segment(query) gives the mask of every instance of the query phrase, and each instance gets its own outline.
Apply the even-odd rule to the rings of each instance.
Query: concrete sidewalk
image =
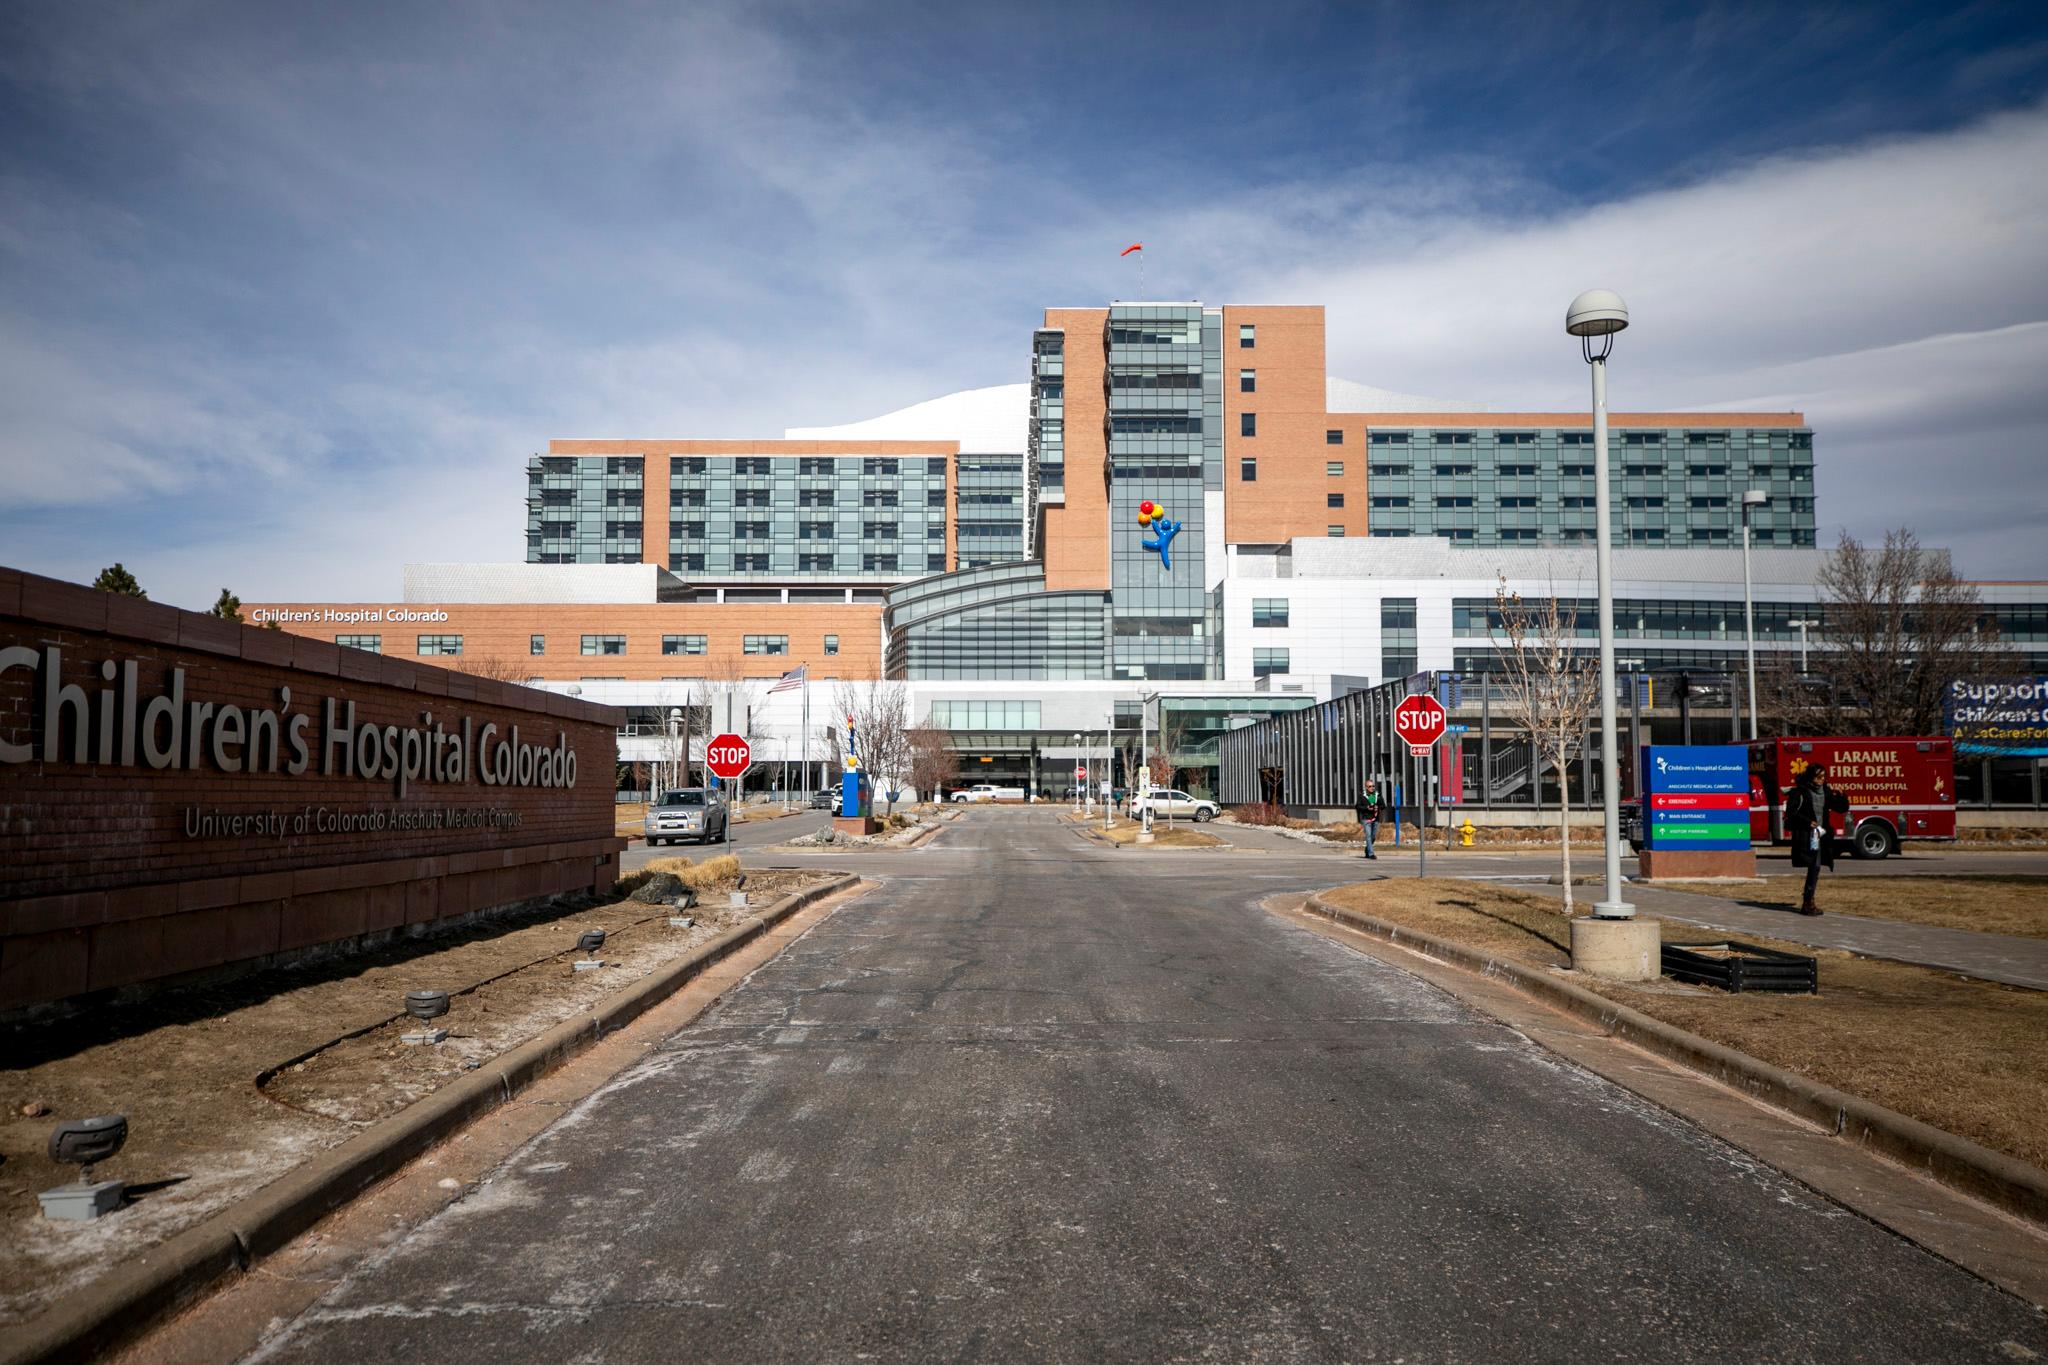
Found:
[[[1632,882],[1626,894],[1643,913],[1733,933],[1762,936],[1952,971],[1966,976],[2038,990],[2048,990],[2048,940],[2001,935],[1830,913],[1811,918],[1785,910],[1748,905],[1734,899],[1662,889]],[[1561,896],[1562,887],[1540,884],[1526,888],[1555,897]],[[1587,892],[1596,888],[1580,887],[1579,898],[1588,899]]]

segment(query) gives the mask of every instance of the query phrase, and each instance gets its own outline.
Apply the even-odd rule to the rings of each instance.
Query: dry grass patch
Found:
[[[710,890],[737,877],[741,870],[739,857],[732,855],[718,855],[698,864],[685,857],[674,856],[651,858],[640,870],[643,874],[664,873],[676,876],[686,888],[702,892]]]
[[[2048,993],[1961,978],[1940,971],[1752,936],[1745,941],[1818,958],[1821,990],[1816,996],[1736,995],[1664,981],[1638,986],[1577,977],[1578,983],[1628,1006],[1791,1071],[1844,1090],[2040,1167],[2048,1162]],[[1452,879],[1362,883],[1323,893],[1333,903],[1538,967],[1568,966],[1568,926],[1554,902],[1526,892]],[[1666,921],[1663,938],[1674,943],[1719,942],[1727,936]]]
[[[2048,939],[2048,876],[1996,876],[1945,878],[1914,876],[1894,877],[1859,875],[1836,877],[1823,873],[1818,901],[1825,911],[1947,928]],[[1652,885],[1664,889],[1717,896],[1766,909],[1793,909],[1800,900],[1803,876],[1764,877],[1760,884],[1722,884],[1655,881]]]
[[[1153,843],[1145,847],[1184,848],[1209,848],[1222,846],[1225,841],[1215,836],[1184,825],[1169,826],[1155,816]],[[1096,825],[1095,832],[1112,844],[1132,845],[1142,831],[1142,823],[1119,816],[1106,831]]]

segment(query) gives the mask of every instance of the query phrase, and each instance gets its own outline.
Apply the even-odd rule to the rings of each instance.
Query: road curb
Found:
[[[53,1308],[6,1332],[0,1365],[87,1360],[134,1336],[235,1271],[243,1271],[464,1125],[513,1098],[573,1055],[629,1023],[716,963],[811,903],[860,884],[858,875],[843,872],[824,884],[796,892],[602,1002],[595,1009],[562,1022],[170,1239],[134,1257],[126,1267],[65,1297]]]
[[[1811,1080],[1649,1016],[1538,969],[1332,904],[1312,894],[1305,905],[1311,912],[1458,967],[1505,982],[1617,1037],[1814,1123],[1846,1141],[1882,1155],[2037,1226],[2048,1227],[2048,1174],[2013,1158],[1861,1098]]]

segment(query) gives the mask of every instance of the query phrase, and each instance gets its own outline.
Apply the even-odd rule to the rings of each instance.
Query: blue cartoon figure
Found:
[[[1141,529],[1152,531],[1152,536],[1141,542],[1143,549],[1158,551],[1163,566],[1167,571],[1171,569],[1170,544],[1181,528],[1181,523],[1168,519],[1164,507],[1146,499],[1139,505],[1138,520]]]

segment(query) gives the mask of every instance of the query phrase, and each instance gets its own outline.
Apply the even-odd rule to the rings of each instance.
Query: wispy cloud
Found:
[[[1481,395],[1500,405],[1578,405],[1584,372],[1559,329],[1564,301],[1590,282],[1622,289],[1637,312],[1614,367],[1620,406],[1726,407],[1761,400],[1805,408],[1820,431],[1822,518],[1866,533],[1908,519],[1985,575],[2048,574],[2031,474],[2048,439],[2048,403],[2035,390],[2048,350],[2048,188],[2048,117],[2038,107],[1930,128],[1924,108],[1860,114],[1871,73],[1928,58],[1847,12],[1763,34],[1741,6],[1613,37],[1657,72],[1658,87],[1607,100],[1600,140],[1564,137],[1582,118],[1549,86],[1579,70],[1557,23],[1515,23],[1516,9],[1272,7],[1255,25],[1166,11],[908,12],[729,4],[568,12],[550,6],[342,7],[302,12],[188,2],[123,9],[17,6],[0,32],[0,115],[22,134],[0,149],[0,530],[8,561],[75,577],[122,557],[163,597],[203,605],[225,581],[248,597],[393,593],[404,558],[521,557],[522,458],[558,435],[750,435],[856,419],[953,389],[1021,380],[1037,310],[1136,292],[1117,246],[1144,237],[1154,295],[1329,305],[1332,372],[1395,390]],[[1700,121],[1786,73],[1821,40],[1862,60],[1836,105],[1782,106],[1776,152],[1759,156],[1759,118]],[[2022,86],[2043,68],[2020,41],[1969,49],[1981,85]],[[1995,517],[1971,490],[2000,488]]]

